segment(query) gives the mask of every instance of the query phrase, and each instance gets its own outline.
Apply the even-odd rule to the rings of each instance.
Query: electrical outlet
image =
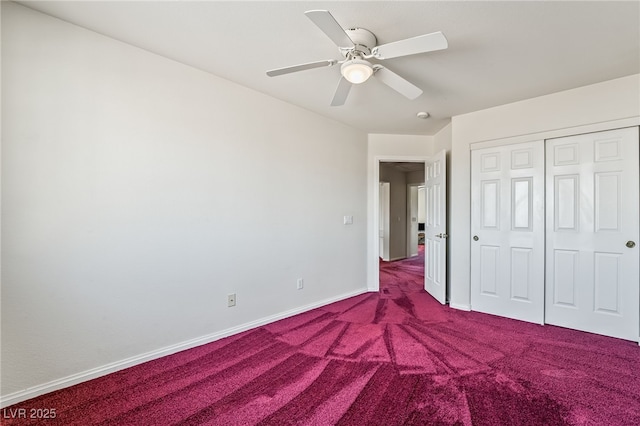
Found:
[[[300,279],[297,279],[297,289],[299,290],[303,289],[304,285],[304,280],[302,278],[298,278]]]
[[[232,307],[236,306],[236,295],[235,293],[233,294],[229,294],[228,297],[228,307]]]

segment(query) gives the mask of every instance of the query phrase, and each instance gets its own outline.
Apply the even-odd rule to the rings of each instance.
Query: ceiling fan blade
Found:
[[[302,64],[271,70],[266,73],[268,76],[272,77],[295,72],[311,69],[323,67],[329,67],[334,65],[338,62],[335,60],[324,60],[320,61]]]
[[[349,93],[352,85],[350,82],[343,77],[340,78],[337,88],[330,106],[343,106]]]
[[[407,80],[386,68],[378,66],[374,76],[382,82],[409,99],[413,100],[420,96],[423,92],[422,90],[408,81]]]
[[[372,51],[372,55],[378,59],[387,59],[416,54],[446,49],[448,45],[447,39],[442,32],[436,32],[385,44],[375,47]]]
[[[334,18],[328,10],[311,10],[305,12],[305,15],[321,30],[339,47],[350,48],[355,46],[353,42],[341,26]]]

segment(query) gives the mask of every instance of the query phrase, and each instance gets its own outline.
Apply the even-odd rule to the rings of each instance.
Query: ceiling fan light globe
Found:
[[[341,68],[341,72],[344,78],[348,81],[353,84],[359,84],[365,82],[373,73],[373,68],[369,62],[361,59],[353,59],[342,64]]]

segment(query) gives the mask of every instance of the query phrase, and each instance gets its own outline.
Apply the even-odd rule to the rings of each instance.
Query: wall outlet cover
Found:
[[[236,306],[236,295],[235,293],[233,294],[229,294],[228,297],[228,307],[231,307]]]

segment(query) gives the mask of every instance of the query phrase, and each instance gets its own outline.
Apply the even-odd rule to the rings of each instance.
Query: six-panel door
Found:
[[[446,151],[442,150],[427,161],[425,166],[425,188],[426,210],[425,237],[425,290],[443,305],[446,301],[446,255],[447,251],[446,192]]]
[[[546,150],[546,192],[547,226],[546,260],[547,264],[545,313],[546,323],[632,340],[639,340],[639,256],[637,244],[639,236],[639,176],[638,127],[547,140]]]
[[[472,151],[472,181],[471,302],[472,310],[489,313],[530,322],[543,323],[544,305],[544,141],[526,143],[482,149]]]

